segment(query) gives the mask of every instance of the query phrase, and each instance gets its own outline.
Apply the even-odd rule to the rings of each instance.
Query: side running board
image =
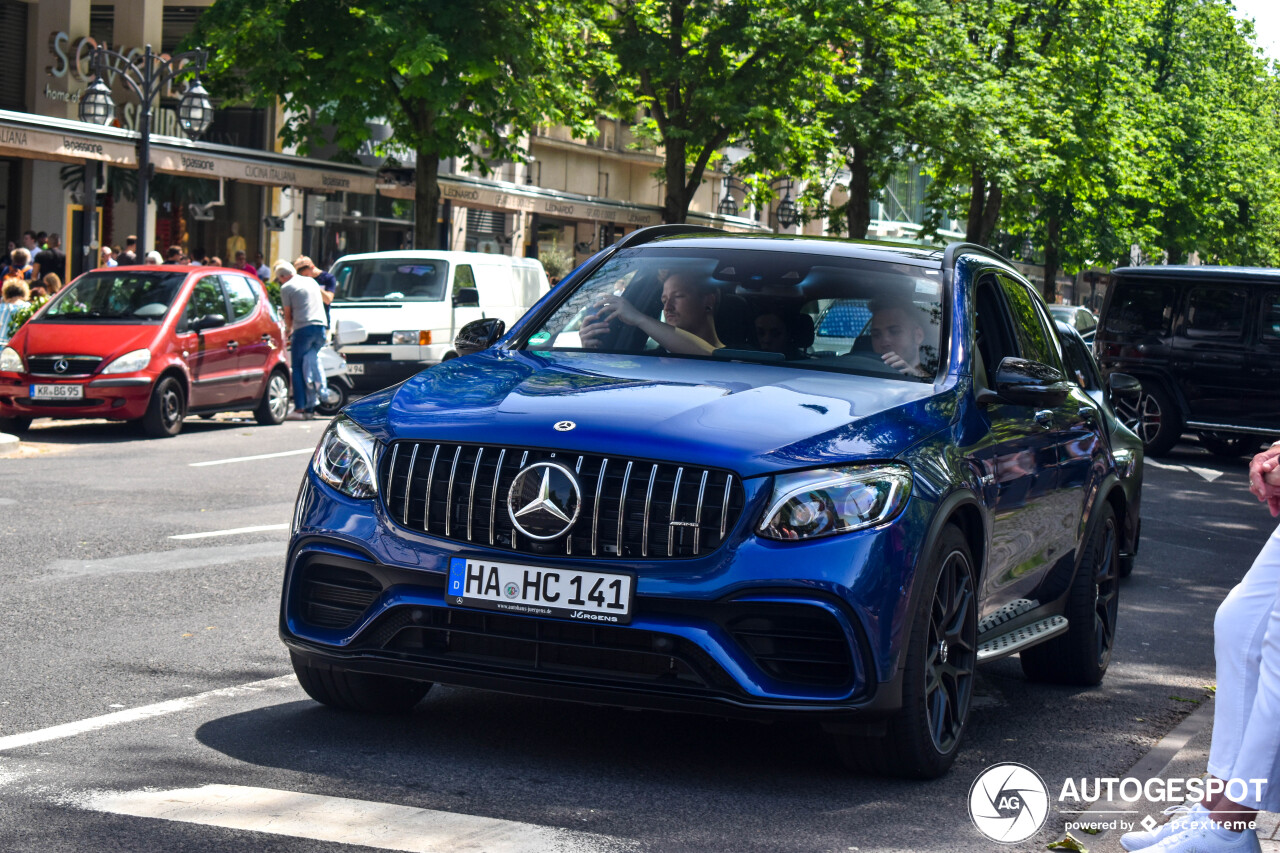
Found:
[[[1011,655],[1023,649],[1049,639],[1066,631],[1068,627],[1068,620],[1060,614],[1042,615],[1040,603],[1034,600],[1018,599],[1007,604],[979,621],[977,661],[983,663]]]

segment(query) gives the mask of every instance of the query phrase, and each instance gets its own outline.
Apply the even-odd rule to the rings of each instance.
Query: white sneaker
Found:
[[[1222,839],[1207,822],[1197,822],[1196,826],[1171,836],[1154,846],[1146,848],[1150,853],[1261,853],[1261,846],[1255,831],[1247,830],[1236,834],[1233,840]]]
[[[1139,830],[1126,833],[1121,836],[1121,846],[1127,851],[1136,851],[1148,848],[1171,836],[1187,830],[1196,822],[1207,820],[1209,812],[1203,804],[1198,802],[1192,808],[1182,805],[1172,806],[1164,810],[1163,814],[1176,816],[1164,824],[1150,831]]]

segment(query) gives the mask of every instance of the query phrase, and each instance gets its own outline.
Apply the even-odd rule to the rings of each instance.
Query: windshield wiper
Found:
[[[723,347],[712,351],[712,357],[718,359],[765,362],[782,362],[787,360],[785,354],[767,351],[749,350]]]

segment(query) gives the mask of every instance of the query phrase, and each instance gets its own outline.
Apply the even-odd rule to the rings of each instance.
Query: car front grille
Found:
[[[721,545],[743,510],[744,492],[739,479],[727,471],[631,458],[544,450],[445,443],[400,441],[392,444],[381,461],[381,493],[388,515],[403,527],[437,536],[530,554],[561,554],[613,558],[667,559],[703,556]],[[516,531],[508,511],[508,493],[515,476],[528,465],[553,460],[574,471],[581,488],[581,510],[569,533],[550,541],[536,541]]]
[[[27,361],[28,373],[52,376],[86,376],[92,374],[102,362],[102,358],[95,356],[82,356],[72,355],[56,356],[28,356]],[[64,370],[60,372],[55,367],[62,361],[67,362]]]
[[[370,574],[359,570],[311,562],[301,571],[301,615],[305,622],[318,627],[339,629],[348,627],[356,622],[383,591],[383,584]]]
[[[837,620],[827,611],[814,606],[785,603],[738,603],[743,610],[727,620],[726,628],[738,643],[767,674],[786,683],[824,687],[838,687],[851,684],[856,675],[849,642]]]
[[[404,659],[466,667],[483,666],[559,678],[578,678],[702,693],[733,690],[734,682],[701,648],[679,637],[652,631],[572,623],[449,608],[425,607],[400,607],[384,615],[363,633],[355,646],[393,654]]]

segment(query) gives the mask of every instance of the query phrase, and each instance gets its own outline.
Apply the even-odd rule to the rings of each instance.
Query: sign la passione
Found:
[[[100,43],[90,36],[84,36],[73,40],[66,31],[54,31],[49,36],[49,49],[54,59],[54,64],[46,68],[48,75],[58,80],[67,80],[67,89],[57,89],[47,83],[41,95],[49,101],[77,104],[94,76],[91,65],[91,56]],[[169,136],[180,136],[177,112],[173,109],[153,110],[153,133]],[[141,107],[128,98],[120,112],[122,124],[129,130],[136,130]],[[133,66],[140,66],[145,55],[143,48],[116,48]],[[109,56],[106,65],[107,69],[106,78],[108,85],[114,86],[116,77],[121,71],[121,62],[118,58]],[[171,98],[178,97],[167,83],[160,97]],[[168,54],[160,54],[162,59],[169,59]],[[84,85],[73,88],[77,82]]]

